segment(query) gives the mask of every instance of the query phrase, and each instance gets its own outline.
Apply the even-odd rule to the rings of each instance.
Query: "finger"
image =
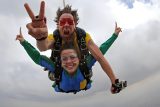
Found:
[[[22,35],[21,26],[20,28],[20,35]]]
[[[115,22],[115,30],[117,27],[117,22]]]
[[[31,9],[27,3],[25,3],[24,6],[28,14],[33,21],[35,17],[34,14]]]
[[[122,32],[122,28],[119,27],[119,31]]]
[[[122,28],[121,27],[120,32],[122,32]]]
[[[17,35],[15,40],[19,40],[20,35]]]
[[[43,20],[44,19],[45,9],[45,2],[43,0],[41,3],[39,15],[39,19],[41,20],[42,19]]]
[[[32,23],[28,23],[26,26],[28,30],[30,30],[34,29],[32,25]]]
[[[15,39],[16,40],[18,40],[18,34]]]

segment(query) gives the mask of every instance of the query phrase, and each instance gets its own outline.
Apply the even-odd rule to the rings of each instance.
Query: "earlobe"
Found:
[[[61,61],[61,67],[64,68],[64,65]]]

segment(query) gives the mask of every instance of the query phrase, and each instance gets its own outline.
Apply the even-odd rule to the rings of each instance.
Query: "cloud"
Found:
[[[159,101],[155,99],[159,99],[160,97],[158,94],[156,96],[155,93],[156,91],[156,94],[160,88],[155,82],[160,80],[160,73],[153,75],[145,79],[130,86],[122,91],[121,93],[114,95],[105,91],[98,92],[94,94],[88,96],[84,95],[68,95],[63,97],[70,98],[66,96],[69,96],[73,98],[69,100],[66,99],[66,100],[59,99],[58,101],[50,100],[48,101],[44,100],[40,101],[40,100],[35,101],[19,100],[20,101],[13,99],[7,100],[11,102],[7,104],[8,106],[13,105],[11,106],[17,105],[17,107],[21,106],[23,105],[24,107],[27,106],[37,106],[41,107],[45,105],[46,106],[53,106],[65,107],[63,106],[70,107],[76,107],[74,106],[80,107],[84,106],[91,107],[98,107],[96,106],[107,107],[105,106],[115,107],[119,106],[120,107],[128,106],[133,107],[137,106],[142,107],[151,106],[155,107],[159,106]],[[155,88],[152,88],[153,87]]]
[[[156,50],[160,48],[158,44],[160,41],[159,37],[156,35],[160,33],[158,29],[159,29],[159,22],[155,21],[151,21],[147,23],[133,29],[127,30],[121,34],[117,40],[113,45],[106,56],[109,60],[114,69],[115,68],[116,68],[115,71],[118,75],[123,76],[130,81],[134,82],[139,80],[159,71],[160,69],[159,64],[160,58],[159,60],[158,54],[160,54],[160,50]],[[133,78],[129,78],[133,76],[135,77]]]
[[[116,2],[115,0],[112,2],[110,2],[106,5],[110,7],[112,12],[113,16],[115,19],[119,24],[120,25],[122,25],[122,28],[129,29],[137,27],[141,24],[144,24],[151,20],[157,20],[158,22],[159,18],[159,8],[158,4],[160,3],[156,2],[151,3],[153,4],[148,3],[144,3],[140,1],[135,0],[133,4],[134,8],[130,9],[129,9],[125,6],[120,3],[122,2]]]
[[[151,5],[155,3],[151,2],[154,0],[120,0],[120,2],[126,5],[129,9],[133,9],[134,7],[134,3],[138,1],[139,2],[143,3],[144,4],[150,4]]]

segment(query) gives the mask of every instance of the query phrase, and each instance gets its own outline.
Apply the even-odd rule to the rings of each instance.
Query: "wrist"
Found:
[[[18,40],[21,42],[19,43],[21,43],[25,41],[25,39]]]
[[[35,39],[38,41],[42,41],[46,39],[48,37],[43,37],[39,39]]]
[[[117,36],[119,35],[115,32],[114,31],[113,35]]]
[[[21,40],[20,43],[22,45],[24,45],[26,41],[24,38],[22,42]]]

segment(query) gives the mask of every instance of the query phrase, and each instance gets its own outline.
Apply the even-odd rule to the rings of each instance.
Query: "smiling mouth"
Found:
[[[74,69],[75,65],[76,64],[72,64],[64,66],[69,70]]]
[[[68,69],[72,69],[74,66],[74,65],[70,65],[65,67]]]

